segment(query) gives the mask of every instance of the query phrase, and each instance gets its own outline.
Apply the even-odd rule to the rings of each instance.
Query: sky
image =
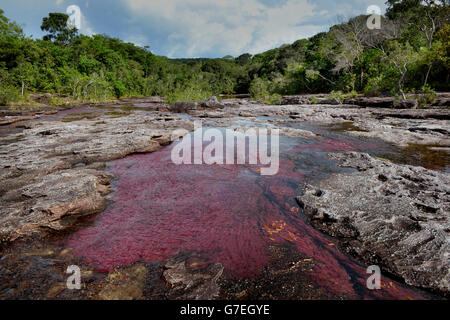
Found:
[[[81,33],[89,35],[98,34],[106,34],[140,46],[149,46],[153,53],[174,58],[188,58],[197,57],[214,58],[228,55],[237,56],[244,53],[256,54],[303,38],[307,38],[326,30],[337,22],[339,17],[348,18],[361,14],[366,14],[367,8],[372,5],[377,5],[384,14],[386,0],[239,0],[0,0],[0,9],[4,10],[7,17],[19,23],[27,35],[39,38],[43,36],[40,26],[43,18],[50,12],[65,12],[70,5],[77,5],[81,10]]]

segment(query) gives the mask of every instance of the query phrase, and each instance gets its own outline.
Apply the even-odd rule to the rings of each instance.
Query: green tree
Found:
[[[35,77],[35,71],[33,65],[29,62],[25,61],[21,61],[16,69],[17,77],[21,85],[21,95],[23,96],[25,92],[25,90],[30,84],[33,80]]]
[[[41,30],[49,33],[43,37],[44,40],[51,41],[55,41],[60,44],[66,44],[72,40],[77,34],[78,30],[73,28],[69,28],[67,21],[68,21],[69,17],[67,14],[61,13],[49,13],[49,17],[44,17],[41,27]]]
[[[412,65],[418,61],[418,55],[413,48],[409,43],[403,44],[395,40],[390,43],[390,47],[388,52],[384,52],[386,60],[390,63],[395,67],[399,74],[397,83],[398,85],[398,90],[404,100],[406,100],[406,97],[404,89],[404,83],[407,75]]]
[[[21,27],[16,23],[15,22],[11,22],[9,19],[4,16],[4,12],[1,8],[0,11],[0,39],[2,39],[6,36],[10,36],[21,37],[23,36],[23,31]]]
[[[250,61],[251,63],[252,55],[248,53],[247,53],[241,55],[235,59],[236,63],[237,63],[242,66],[247,65]]]

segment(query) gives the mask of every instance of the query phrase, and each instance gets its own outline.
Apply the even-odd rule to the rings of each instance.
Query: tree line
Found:
[[[25,35],[19,24],[8,19],[0,8],[0,104],[25,103],[30,92],[46,92],[62,95],[85,101],[100,101],[129,96],[164,96],[169,103],[178,100],[201,100],[211,95],[224,94],[247,93],[268,103],[277,103],[282,95],[307,93],[362,94],[371,95],[390,94],[405,99],[410,92],[420,92],[449,91],[449,69],[450,34],[448,1],[420,0],[388,0],[386,16],[381,17],[381,28],[371,30],[366,26],[369,16],[363,15],[339,22],[328,31],[254,56],[247,53],[236,58],[229,56],[219,59],[171,59],[154,55],[147,47],[141,47],[104,35],[85,36],[67,26],[68,15],[61,13],[51,13],[43,19],[41,29],[47,33],[42,39],[33,39]]]

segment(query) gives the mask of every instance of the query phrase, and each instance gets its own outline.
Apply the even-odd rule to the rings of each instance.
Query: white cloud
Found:
[[[90,24],[85,15],[81,11],[81,28],[79,31],[79,32],[89,36],[92,36],[96,34]]]
[[[167,44],[170,49],[169,56],[200,56],[212,52],[219,52],[225,54],[238,55],[244,52],[258,53],[282,44],[292,42],[298,39],[311,36],[323,29],[323,27],[312,22],[316,7],[307,0],[286,0],[274,7],[264,4],[257,0],[218,0],[214,1],[206,0],[122,0],[130,10],[134,20],[146,20],[149,27],[154,28],[163,28],[159,32],[167,34]]]
[[[80,24],[81,28],[80,28],[79,32],[86,35],[91,36],[96,34],[93,29],[91,25],[81,9],[78,5],[71,5],[66,8],[68,9],[74,6],[78,8],[80,13]],[[56,0],[56,6],[60,6],[64,4],[65,0]],[[68,14],[69,15],[73,14],[71,13],[73,12],[68,12],[65,8],[63,12]],[[89,7],[89,3],[90,2],[86,1],[85,6],[87,8]]]

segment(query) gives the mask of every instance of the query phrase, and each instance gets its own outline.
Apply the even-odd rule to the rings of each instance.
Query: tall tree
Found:
[[[404,89],[404,83],[407,75],[412,65],[418,61],[418,55],[409,43],[403,44],[395,40],[390,43],[390,47],[388,52],[384,52],[385,59],[391,63],[397,70],[399,74],[398,81],[398,90],[402,96],[403,100],[406,100],[406,95]]]
[[[424,86],[426,86],[428,82],[430,73],[435,61],[433,51],[433,41],[437,32],[447,23],[449,22],[449,0],[388,0],[387,16],[392,19],[397,19],[401,21],[411,29],[415,29],[421,33],[426,43],[427,49],[423,51],[424,58],[423,60],[427,68],[424,80]]]
[[[49,13],[49,17],[44,17],[41,27],[41,30],[49,33],[42,38],[45,40],[50,41],[54,41],[60,44],[66,44],[72,40],[76,35],[78,31],[76,28],[69,28],[68,23],[69,15],[62,13]]]
[[[0,37],[11,36],[23,37],[23,31],[21,27],[16,23],[15,22],[11,22],[8,18],[4,16],[4,12],[1,8],[0,11]]]

